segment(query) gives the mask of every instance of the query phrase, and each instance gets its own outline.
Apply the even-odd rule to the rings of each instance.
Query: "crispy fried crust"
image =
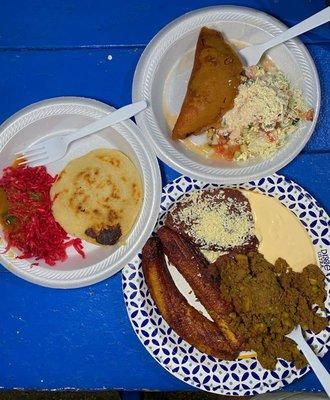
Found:
[[[179,336],[202,352],[215,357],[228,360],[235,359],[237,355],[230,347],[228,343],[217,326],[192,307],[176,287],[168,270],[160,241],[158,238],[154,237],[148,240],[142,251],[142,266],[144,274],[150,293],[163,317]]]
[[[203,26],[198,39],[195,54],[194,65],[188,85],[187,92],[180,113],[173,130],[172,135],[173,140],[183,139],[191,134],[198,134],[204,129],[218,123],[224,114],[233,107],[235,98],[237,94],[240,81],[240,75],[243,69],[243,65],[238,56],[228,43],[224,39],[220,32]]]
[[[234,334],[226,321],[231,310],[231,306],[221,298],[220,292],[220,288],[216,286],[207,267],[207,265],[202,255],[193,247],[189,241],[182,237],[172,230],[167,227],[163,227],[158,230],[157,234],[161,241],[164,252],[167,256],[170,262],[174,265],[187,281],[193,290],[196,296],[206,309],[214,321],[228,341],[233,349],[237,350],[241,348],[244,339],[238,334]]]

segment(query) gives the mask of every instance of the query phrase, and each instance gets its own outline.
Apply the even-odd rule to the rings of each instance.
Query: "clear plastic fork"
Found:
[[[14,155],[18,155],[18,165],[28,164],[33,167],[50,163],[60,159],[65,155],[70,144],[74,141],[92,134],[110,126],[130,118],[146,108],[147,106],[147,102],[143,100],[138,102],[127,105],[96,121],[70,134],[63,134],[54,136],[37,143],[24,150],[19,151]]]

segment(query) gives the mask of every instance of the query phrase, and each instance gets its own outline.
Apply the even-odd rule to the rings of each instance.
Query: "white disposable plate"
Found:
[[[233,361],[220,360],[201,352],[186,342],[172,330],[160,314],[150,294],[145,281],[141,264],[141,252],[123,269],[122,283],[127,311],[134,330],[144,346],[153,357],[168,371],[179,379],[197,388],[211,392],[224,395],[248,396],[276,390],[309,372],[309,367],[298,369],[291,363],[280,359],[274,371],[265,370],[255,358],[240,359]],[[233,186],[255,191],[278,199],[282,204],[293,212],[305,227],[312,241],[318,263],[325,276],[327,298],[325,303],[328,319],[330,315],[330,264],[329,217],[324,210],[310,194],[297,184],[282,176],[276,174],[260,180]],[[167,185],[163,190],[158,221],[155,232],[164,222],[166,214],[180,197],[197,190],[213,187],[229,187],[225,185],[211,184],[182,176]],[[307,333],[308,343],[313,346],[318,355],[322,356],[327,352],[330,345],[330,326],[316,335],[311,332]],[[169,266],[170,272],[178,288],[191,304],[202,311],[201,306],[193,297],[188,286],[174,267]]]
[[[138,128],[132,121],[128,120],[73,143],[65,157],[58,161],[47,165],[47,169],[53,176],[61,171],[69,161],[85,154],[94,149],[101,148],[112,148],[121,150],[131,159],[139,170],[143,182],[144,198],[140,213],[134,226],[124,245],[120,246],[98,246],[84,242],[86,258],[82,259],[75,251],[70,249],[68,259],[63,263],[59,263],[52,267],[40,261],[38,266],[31,266],[34,260],[22,260],[15,258],[16,254],[11,250],[4,254],[6,244],[1,234],[0,253],[0,261],[8,270],[26,280],[45,286],[59,288],[71,288],[80,287],[92,284],[107,278],[114,274],[130,261],[144,244],[154,227],[159,211],[161,188],[161,180],[158,163],[152,147],[148,144]],[[2,124],[0,128],[0,170],[14,161],[14,153],[25,148],[30,144],[45,136],[58,133],[66,133],[89,124],[94,120],[113,112],[115,108],[91,99],[75,97],[60,97],[39,102],[21,110]]]
[[[208,160],[187,150],[181,142],[171,141],[168,120],[175,120],[180,110],[193,64],[194,52],[200,28],[206,26],[220,30],[228,40],[242,42],[246,44],[255,44],[263,42],[284,31],[288,28],[276,19],[262,12],[249,8],[234,6],[215,6],[191,12],[175,20],[160,31],[147,46],[140,59],[134,75],[132,94],[133,100],[146,99],[152,107],[137,116],[137,123],[145,135],[147,135],[154,147],[159,158],[175,169],[186,175],[209,182],[228,183],[240,183],[272,174],[290,162],[302,149],[309,139],[314,129],[318,116],[320,104],[320,91],[318,75],[313,61],[308,51],[299,39],[292,40],[269,51],[268,55],[285,74],[293,85],[301,89],[308,106],[315,108],[315,117],[313,122],[303,124],[291,137],[287,144],[270,159],[264,160],[255,160],[241,164],[217,160]]]

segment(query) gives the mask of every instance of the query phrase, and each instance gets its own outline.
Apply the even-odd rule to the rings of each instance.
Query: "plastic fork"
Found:
[[[330,376],[326,369],[322,364],[317,356],[310,347],[303,336],[300,325],[298,325],[288,334],[286,336],[295,342],[306,358],[312,369],[322,385],[329,398],[330,398]]]
[[[328,7],[310,17],[280,34],[277,36],[264,43],[250,46],[244,48],[239,51],[239,53],[245,63],[246,66],[249,67],[257,64],[264,52],[275,46],[287,41],[317,27],[330,21],[330,5]]]
[[[130,118],[146,108],[147,106],[147,102],[143,100],[138,102],[127,105],[96,121],[72,133],[57,135],[47,139],[47,138],[29,147],[25,150],[14,153],[19,156],[18,158],[18,165],[28,164],[33,167],[50,163],[60,159],[65,155],[70,144],[74,141],[92,134],[110,126]]]

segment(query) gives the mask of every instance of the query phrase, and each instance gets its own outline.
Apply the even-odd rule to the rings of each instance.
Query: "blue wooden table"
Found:
[[[1,122],[24,106],[49,97],[73,95],[95,98],[117,107],[130,103],[133,72],[143,49],[156,32],[173,19],[193,9],[216,4],[236,4],[254,7],[274,15],[290,26],[324,7],[325,0],[240,0],[236,1],[206,0],[172,1],[166,0],[129,0],[125,1],[97,0],[45,0],[13,1],[0,0],[0,118]],[[169,374],[152,359],[134,334],[127,317],[122,294],[120,273],[105,281],[90,287],[64,291],[35,286],[16,277],[0,266],[0,388],[56,389],[69,388],[87,389],[162,390],[190,390],[191,388]],[[330,119],[330,77],[328,72],[330,65],[330,34],[328,25],[302,36],[316,64],[320,77],[322,93],[321,115],[312,138],[302,153],[281,172],[300,184],[316,197],[326,210],[330,212],[330,187],[329,183],[330,155],[329,133]],[[302,390],[317,391],[322,389],[311,371],[302,379],[284,389],[290,391]],[[163,184],[177,177],[178,173],[161,163]],[[330,370],[330,354],[322,360]]]

